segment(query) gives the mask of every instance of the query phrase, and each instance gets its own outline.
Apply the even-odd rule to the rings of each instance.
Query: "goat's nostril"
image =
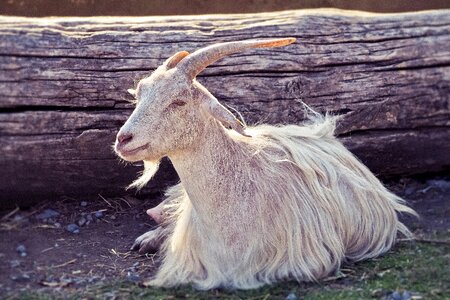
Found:
[[[119,134],[117,138],[118,142],[121,144],[125,144],[131,141],[133,137],[133,135],[131,134]]]

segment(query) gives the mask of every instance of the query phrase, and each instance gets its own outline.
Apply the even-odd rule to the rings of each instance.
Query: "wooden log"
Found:
[[[124,187],[136,177],[141,167],[121,164],[111,149],[115,134],[132,110],[126,90],[161,64],[163,60],[176,51],[185,50],[191,51],[212,43],[253,38],[295,36],[299,41],[290,47],[249,51],[224,58],[204,71],[199,79],[219,100],[241,112],[248,123],[298,123],[304,119],[302,101],[318,111],[344,115],[337,132],[346,145],[377,174],[384,176],[411,174],[449,170],[450,160],[450,10],[400,14],[374,14],[335,10],[307,10],[243,15],[125,18],[39,18],[0,17],[0,170],[0,206],[14,203],[26,204],[44,198],[53,198],[62,196],[119,195],[124,193]],[[170,179],[177,180],[167,165],[146,192],[158,190]]]

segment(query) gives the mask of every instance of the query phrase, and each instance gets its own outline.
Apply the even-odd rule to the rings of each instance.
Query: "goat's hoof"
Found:
[[[136,250],[140,253],[142,254],[149,253],[153,253],[157,252],[161,245],[164,239],[164,235],[163,228],[159,227],[155,229],[147,232],[138,237],[135,241],[131,248],[131,250]]]

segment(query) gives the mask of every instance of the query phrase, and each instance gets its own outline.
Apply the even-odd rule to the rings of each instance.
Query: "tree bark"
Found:
[[[400,14],[375,14],[336,10],[305,10],[243,15],[125,18],[40,18],[0,17],[0,170],[0,207],[14,203],[24,204],[61,196],[120,195],[142,168],[121,163],[112,150],[115,134],[132,110],[126,90],[152,71],[174,52],[182,50],[193,51],[201,47],[218,42],[271,37],[297,37],[297,43],[283,48],[252,50],[227,57],[206,69],[198,79],[220,100],[241,112],[249,124],[264,123],[300,123],[304,118],[303,102],[317,111],[343,115],[336,132],[346,145],[376,174],[384,176],[413,174],[449,170],[450,163],[450,10]],[[176,178],[172,169],[166,165],[145,192],[156,191]]]

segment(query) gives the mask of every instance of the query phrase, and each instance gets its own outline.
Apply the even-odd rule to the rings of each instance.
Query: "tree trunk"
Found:
[[[239,53],[223,59],[206,69],[198,79],[220,100],[241,112],[248,123],[299,123],[304,117],[303,102],[317,111],[343,115],[337,133],[348,147],[378,175],[390,176],[449,170],[450,160],[450,10],[390,15],[373,14],[335,10],[307,10],[243,15],[127,18],[55,18],[37,19],[13,17],[0,17],[0,167],[0,207],[14,203],[26,204],[44,198],[53,198],[61,196],[120,195],[142,168],[121,163],[112,150],[115,134],[132,110],[126,90],[152,71],[174,52],[182,50],[193,51],[203,46],[218,42],[257,38],[294,36],[298,38],[297,43],[284,48],[262,49]],[[176,180],[172,169],[166,166],[145,191],[156,191],[171,180]]]

